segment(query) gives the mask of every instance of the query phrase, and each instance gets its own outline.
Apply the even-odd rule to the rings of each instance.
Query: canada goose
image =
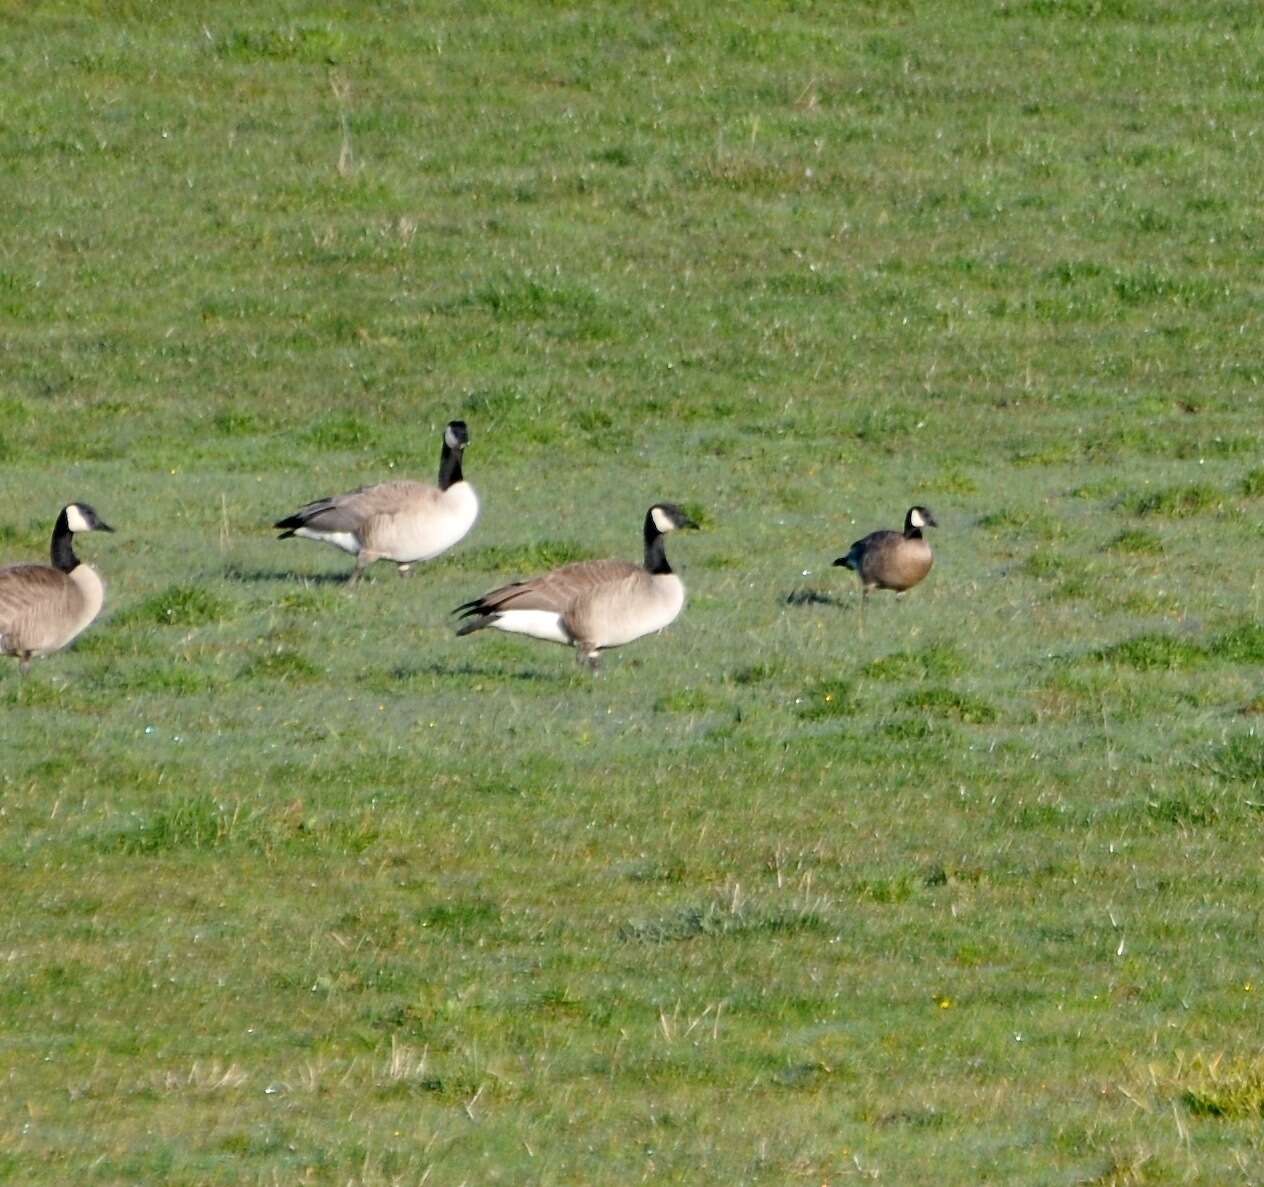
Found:
[[[279,540],[295,536],[326,542],[357,557],[350,581],[356,582],[368,565],[382,558],[397,563],[401,577],[409,574],[413,563],[438,556],[463,538],[474,525],[479,509],[477,496],[462,474],[462,454],[470,438],[465,422],[456,420],[449,422],[444,431],[437,487],[415,481],[397,480],[364,487],[350,493],[319,499],[273,525],[283,530]]]
[[[92,566],[81,563],[73,551],[73,533],[95,531],[113,531],[87,503],[70,503],[61,510],[53,531],[51,545],[51,565],[15,564],[0,568],[0,654],[17,656],[21,672],[28,672],[32,657],[47,655],[64,647],[90,624],[103,606],[104,585]]]
[[[932,514],[926,506],[914,505],[906,514],[903,532],[884,530],[871,533],[853,543],[846,555],[835,560],[832,564],[853,570],[858,574],[862,587],[862,602],[873,589],[888,589],[903,593],[924,579],[932,567],[933,557],[929,543],[923,536],[922,528],[938,526]]]
[[[666,627],[678,616],[684,604],[685,588],[666,559],[664,535],[676,529],[698,527],[678,506],[661,502],[648,508],[644,523],[644,565],[611,559],[568,564],[530,580],[508,584],[460,606],[455,612],[467,619],[456,632],[463,636],[486,627],[577,647],[577,659],[596,672],[600,651],[625,644]]]

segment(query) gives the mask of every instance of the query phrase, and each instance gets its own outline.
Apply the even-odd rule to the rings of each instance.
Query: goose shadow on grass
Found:
[[[561,671],[530,668],[507,668],[467,661],[452,663],[433,661],[415,666],[397,666],[389,671],[390,678],[404,682],[425,677],[476,679],[544,683],[555,685],[574,683],[575,673],[568,668]]]
[[[224,576],[226,580],[250,584],[269,583],[294,583],[304,585],[346,585],[350,583],[352,570],[314,573],[305,573],[284,569],[247,568],[232,565],[225,567]]]
[[[853,606],[855,598],[851,596],[837,596],[831,593],[809,588],[793,589],[783,597],[784,605],[795,606],[802,606],[825,605],[843,608]]]

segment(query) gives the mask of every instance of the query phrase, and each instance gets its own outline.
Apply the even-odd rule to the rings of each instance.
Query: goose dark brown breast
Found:
[[[920,583],[932,569],[933,555],[929,542],[922,533],[924,528],[938,526],[929,508],[916,504],[907,511],[903,531],[886,530],[876,531],[854,542],[846,555],[835,559],[834,564],[857,572],[865,596],[876,589],[887,589],[902,593]]]

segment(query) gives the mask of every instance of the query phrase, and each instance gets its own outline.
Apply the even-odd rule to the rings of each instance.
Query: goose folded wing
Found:
[[[872,552],[889,547],[903,539],[902,533],[889,530],[880,530],[871,533],[851,544],[851,552]]]
[[[349,493],[314,501],[301,508],[293,518],[305,526],[324,532],[355,532],[371,518],[418,509],[438,500],[439,493],[436,488],[410,481],[397,481],[366,486]]]
[[[46,565],[21,564],[0,568],[0,637],[4,638],[6,647],[21,644],[38,620],[70,608],[70,600],[74,593],[73,583],[59,570]]]
[[[495,613],[510,610],[540,610],[564,614],[580,599],[598,589],[644,572],[639,566],[618,560],[604,560],[570,564],[523,582],[512,583],[484,595],[470,606],[481,613]]]
[[[636,627],[645,619],[654,618],[657,607],[653,577],[643,566],[625,565],[606,579],[591,585],[579,592],[565,616],[566,626],[577,638],[598,641],[610,636],[631,633],[634,638],[642,632]]]

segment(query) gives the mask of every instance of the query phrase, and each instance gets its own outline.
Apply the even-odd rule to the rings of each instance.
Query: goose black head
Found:
[[[114,532],[113,528],[103,521],[92,506],[86,503],[76,502],[65,505],[60,516],[65,520],[66,529],[72,533],[80,533],[92,531]]]
[[[905,527],[906,532],[914,529],[919,530],[926,527],[937,527],[937,523],[930,509],[922,505],[915,505],[909,509],[906,516]]]
[[[447,424],[444,434],[444,442],[451,449],[460,451],[465,448],[469,441],[469,433],[466,423],[461,420],[453,420]]]
[[[688,516],[678,505],[671,503],[659,503],[652,506],[649,511],[649,516],[658,532],[666,533],[679,529],[696,529],[700,526]]]

